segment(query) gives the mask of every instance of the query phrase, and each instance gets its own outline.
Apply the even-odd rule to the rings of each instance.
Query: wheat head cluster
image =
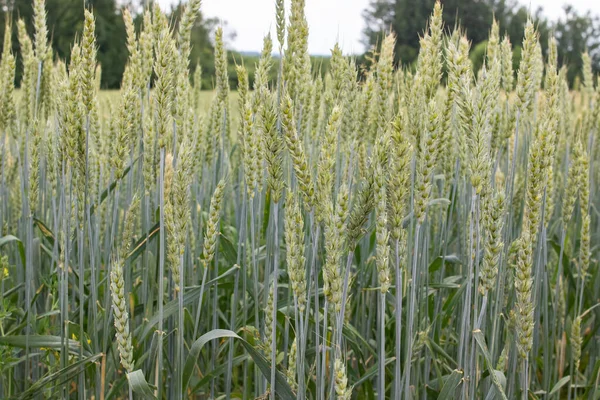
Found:
[[[600,274],[598,270],[600,141],[600,88],[595,82],[589,54],[583,53],[582,84],[570,89],[565,68],[559,66],[556,40],[551,36],[544,56],[534,22],[526,24],[518,69],[513,71],[513,45],[494,21],[481,70],[475,71],[469,55],[471,45],[461,28],[444,26],[439,1],[421,35],[418,62],[409,68],[394,65],[395,34],[384,35],[363,66],[334,45],[326,74],[309,57],[305,0],[291,0],[289,15],[284,0],[275,1],[277,48],[268,34],[252,78],[243,64],[235,65],[239,90],[232,92],[222,28],[215,29],[213,91],[202,91],[200,67],[190,73],[190,35],[200,8],[200,0],[190,0],[178,21],[170,21],[157,5],[145,9],[138,28],[129,10],[123,9],[129,57],[119,92],[106,97],[101,91],[93,9],[85,10],[83,31],[73,45],[68,64],[55,57],[49,43],[44,0],[34,0],[33,37],[22,20],[6,25],[0,69],[0,398],[145,399],[252,399],[600,399]],[[17,91],[14,83],[17,63],[22,62],[22,83]],[[18,32],[19,60],[12,52],[12,32]]]

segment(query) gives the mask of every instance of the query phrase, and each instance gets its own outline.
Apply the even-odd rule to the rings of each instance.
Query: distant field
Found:
[[[101,104],[107,102],[118,102],[120,91],[118,90],[101,90],[98,97]],[[201,91],[200,104],[200,111],[204,112],[209,110],[210,103],[214,96],[215,92],[211,90]],[[237,92],[232,91],[230,94],[230,101],[232,106],[237,110]]]
[[[112,104],[113,108],[119,104],[120,90],[100,90],[98,97],[104,117],[109,117],[109,104]],[[237,91],[231,91],[229,95],[230,105],[230,111],[233,117],[231,122],[232,126],[232,131],[235,135],[236,130],[237,132],[239,118],[237,118],[239,113],[238,96]],[[216,92],[211,90],[201,91],[201,92],[198,110],[196,110],[197,115],[206,115],[210,108],[211,102],[214,97]]]

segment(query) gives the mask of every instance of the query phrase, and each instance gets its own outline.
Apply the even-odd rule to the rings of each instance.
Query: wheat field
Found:
[[[119,92],[100,92],[93,11],[85,11],[83,33],[73,45],[68,65],[54,57],[49,43],[44,0],[34,0],[34,35],[29,38],[24,22],[17,23],[24,74],[20,89],[13,87],[17,60],[11,52],[11,27],[7,25],[0,70],[0,398],[150,399],[600,399],[600,293],[599,252],[600,94],[587,53],[583,54],[582,86],[570,90],[564,68],[559,67],[555,38],[549,38],[547,57],[543,55],[534,23],[527,22],[518,71],[512,71],[513,45],[493,23],[482,69],[474,72],[469,56],[471,45],[461,29],[444,26],[439,1],[422,36],[417,65],[401,69],[394,65],[394,34],[383,37],[368,66],[362,66],[332,43],[331,67],[325,78],[311,68],[304,0],[292,0],[288,16],[282,0],[275,3],[277,47],[267,35],[252,83],[244,66],[237,65],[238,91],[230,91],[222,29],[215,30],[215,90],[200,87],[202,70],[189,73],[190,35],[201,1],[190,0],[176,26],[156,5],[144,11],[142,27],[136,31],[130,11],[124,10],[129,58]],[[268,80],[274,68],[278,79]]]

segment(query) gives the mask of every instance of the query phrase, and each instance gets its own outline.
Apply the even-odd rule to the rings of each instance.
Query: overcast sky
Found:
[[[364,51],[364,47],[361,42],[362,32],[364,25],[362,13],[367,6],[370,0],[306,0],[305,12],[309,26],[309,53],[314,54],[328,54],[335,42],[339,41],[345,53],[359,53]],[[262,44],[262,38],[270,31],[276,43],[275,22],[275,0],[202,0],[201,10],[206,17],[216,17],[227,22],[226,31],[236,31],[236,39],[228,43],[228,47],[240,51],[260,51]],[[552,19],[556,19],[563,15],[562,7],[566,0],[520,0],[522,4],[529,5],[535,10],[539,5],[543,7],[545,15]],[[579,12],[590,10],[596,14],[600,14],[600,0],[567,0]],[[177,0],[159,0],[160,4],[166,8]],[[289,5],[289,0],[285,3]]]

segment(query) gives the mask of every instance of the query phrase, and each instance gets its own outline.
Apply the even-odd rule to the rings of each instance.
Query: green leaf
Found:
[[[239,340],[266,378],[270,380],[271,374],[271,370],[270,363],[249,343],[234,332],[229,330],[215,329],[203,335],[192,344],[189,354],[186,360],[183,372],[183,393],[185,393],[191,377],[194,368],[201,351],[205,344],[213,340],[221,338],[233,338]],[[276,371],[276,378],[275,391],[278,396],[285,400],[294,400],[296,397],[287,383],[285,377],[278,371]]]
[[[226,259],[228,263],[233,265],[237,263],[237,251],[231,241],[223,234],[221,234],[219,240],[220,248]]]
[[[428,397],[430,396],[435,399],[437,399],[439,395],[439,391],[429,385],[425,385],[425,389]]]
[[[26,361],[44,354],[43,352],[36,352],[34,353],[29,353],[28,355],[24,355],[21,357],[16,359],[10,358],[7,359],[11,360],[5,364],[4,365],[5,370],[8,368],[13,368]]]
[[[445,263],[452,264],[460,264],[460,261],[457,255],[453,254],[444,257],[440,256],[437,257],[434,261],[430,263],[428,269],[430,273],[438,271],[441,267],[445,259]]]
[[[462,286],[461,285],[457,283],[451,283],[444,282],[440,283],[431,283],[429,286],[432,291],[439,289],[458,289]]]
[[[204,345],[212,340],[225,337],[240,338],[237,334],[231,331],[227,330],[216,329],[203,335],[193,343],[190,349],[189,354],[186,360],[183,372],[183,393],[186,390],[194,368],[195,368],[197,360]]]
[[[442,356],[451,364],[455,367],[457,367],[458,366],[456,360],[455,360],[439,345],[433,340],[426,340],[425,344],[429,349],[432,353],[436,353]]]
[[[462,298],[462,294],[466,289],[466,279],[462,284],[460,288],[454,292],[451,293],[448,297],[442,308],[446,314],[453,312],[454,309]]]
[[[33,398],[37,396],[43,396],[43,390],[45,386],[60,379],[59,383],[53,386],[57,386],[71,379],[80,372],[80,368],[82,368],[87,364],[93,362],[102,356],[102,352],[75,362],[60,370],[53,373],[49,374],[38,380],[26,391],[21,394],[19,398],[22,399],[26,399]]]
[[[503,388],[501,384],[496,370],[493,369],[493,365],[485,340],[483,333],[477,328],[473,333],[473,335],[484,356],[485,360],[486,360],[492,381],[500,394],[503,400],[508,400]]]
[[[162,334],[157,331],[156,330],[152,336],[152,339],[150,343],[150,347],[149,351],[145,352],[142,356],[136,359],[135,367],[141,367],[143,362],[147,359],[149,360],[149,363],[154,363],[156,359],[157,355],[158,344],[159,340],[162,340]]]
[[[35,224],[38,228],[44,237],[48,239],[49,243],[54,246],[55,237],[53,233],[41,220],[37,218],[33,218],[33,220]]]
[[[26,348],[26,342],[30,348],[39,348],[62,349],[61,336],[41,335],[12,335],[10,336],[0,336],[0,344],[5,345],[22,348]],[[70,353],[78,355],[81,344],[79,341],[68,339],[67,343]],[[92,355],[84,350],[83,354],[87,356]]]
[[[271,198],[271,194],[270,190],[267,190],[265,199],[263,215],[263,225],[261,229],[261,237],[266,237],[266,230],[267,232],[270,216],[271,211],[270,202]]]
[[[570,381],[570,375],[566,376],[561,379],[554,385],[549,394],[550,397],[560,391],[561,388]]]
[[[577,284],[573,276],[573,272],[571,269],[570,256],[564,248],[563,256],[561,261],[563,265],[563,273],[566,278],[573,289],[577,288]],[[550,243],[554,249],[558,257],[560,254],[560,245],[556,240],[551,240]]]
[[[451,204],[450,200],[445,198],[436,198],[438,199],[433,199],[428,202],[428,207],[436,205],[442,205],[447,206]]]
[[[358,331],[354,326],[348,323],[344,323],[342,328],[344,337],[347,340],[353,341],[357,343],[363,350],[368,350],[375,353],[375,350],[369,343]]]
[[[110,185],[100,194],[100,198],[98,204],[92,204],[90,207],[90,214],[94,213],[96,208],[102,203],[115,188],[119,180],[115,180],[110,183]],[[141,156],[138,156],[129,166],[125,168],[123,172],[123,176],[121,180],[128,174],[134,164],[139,160]]]
[[[223,363],[218,366],[212,371],[203,375],[202,379],[196,383],[194,387],[190,389],[192,393],[196,393],[200,388],[206,385],[212,381],[216,377],[224,375],[228,367],[229,367],[227,363]],[[246,354],[234,357],[232,364],[234,366],[238,366],[243,362],[251,358]]]
[[[127,374],[128,381],[131,386],[132,390],[147,399],[155,399],[154,390],[147,382],[143,373],[140,369],[139,369]]]
[[[143,252],[149,241],[158,235],[160,231],[160,223],[156,223],[149,231],[148,233],[141,238],[134,244],[133,248],[128,255],[126,259],[132,262]]]
[[[353,390],[360,394],[357,398],[363,399],[374,400],[375,398],[372,382],[371,380],[365,380],[360,382],[361,385],[357,384],[352,385]],[[358,371],[354,371],[354,375],[359,376],[363,376],[367,373],[365,369],[365,363],[358,363],[356,367],[357,367]],[[347,372],[352,372],[353,368],[351,363],[349,362]]]
[[[136,328],[135,332],[136,336],[139,331],[142,330],[141,338],[145,339],[147,335],[151,332],[153,327],[158,324],[160,317],[158,312],[151,317],[147,323]],[[196,302],[200,296],[201,288],[200,286],[195,286],[191,287],[186,287],[184,295],[184,306]],[[166,304],[163,309],[163,314],[162,318],[165,319],[178,312],[179,303],[177,299],[175,299]],[[235,265],[225,272],[217,277],[205,283],[207,287],[224,278],[235,273],[241,267]]]
[[[269,380],[271,376],[271,364],[252,346],[245,340],[240,338],[242,344],[250,355],[265,377]],[[277,395],[284,400],[295,400],[296,396],[289,386],[286,379],[282,373],[276,370],[276,375],[275,390]]]
[[[355,382],[353,386],[356,387],[360,386],[362,383],[372,378],[377,375],[378,371],[378,365],[374,365],[366,372],[362,374],[361,375],[360,379],[359,379]],[[385,364],[383,365],[387,365],[391,363],[395,360],[395,357],[392,357],[385,359]]]
[[[460,384],[464,375],[463,371],[455,369],[446,379],[437,400],[443,400],[450,399],[454,398],[454,393],[456,389]]]
[[[435,174],[433,177],[434,181],[445,181],[445,177],[446,178],[444,174]]]
[[[528,393],[528,398],[532,400],[539,400],[539,398],[533,391],[529,390]]]
[[[600,360],[597,360],[594,366],[592,374],[589,376],[595,376],[596,378],[593,391],[592,398],[594,400],[600,400],[600,384],[597,383],[600,382]]]
[[[24,266],[26,262],[25,251],[24,246],[21,240],[16,237],[12,235],[7,235],[0,238],[0,247],[2,247],[7,244],[14,242],[17,244],[18,250],[20,254],[21,260]]]
[[[24,287],[24,283],[21,282],[13,287],[10,287],[12,288],[6,290],[4,294],[3,294],[5,298],[11,296],[16,293]]]

